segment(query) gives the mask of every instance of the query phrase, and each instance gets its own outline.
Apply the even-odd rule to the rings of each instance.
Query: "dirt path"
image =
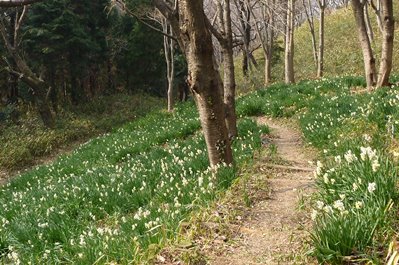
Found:
[[[268,169],[269,174],[264,174],[262,181],[267,181],[271,190],[270,199],[260,201],[255,204],[251,210],[250,218],[244,222],[239,232],[239,237],[236,242],[236,246],[228,248],[222,255],[210,258],[209,264],[224,265],[293,264],[312,264],[303,255],[304,241],[308,235],[306,231],[310,224],[308,212],[298,209],[303,198],[311,194],[312,186],[312,172],[301,170],[285,170],[280,168]],[[272,131],[272,143],[276,145],[278,154],[285,163],[293,167],[309,168],[308,161],[314,159],[303,145],[300,133],[290,125],[260,117],[257,122],[269,125]]]

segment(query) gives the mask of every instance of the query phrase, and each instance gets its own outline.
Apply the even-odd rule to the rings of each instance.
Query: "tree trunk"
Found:
[[[231,139],[237,137],[237,125],[236,121],[237,119],[235,107],[235,93],[236,89],[235,74],[233,52],[232,25],[231,17],[230,0],[224,0],[224,4],[223,21],[224,27],[223,33],[225,41],[222,46],[224,69],[224,100],[226,116],[226,124],[230,140]]]
[[[368,36],[367,31],[363,10],[363,6],[360,0],[352,0],[351,2],[354,13],[355,19],[357,25],[359,38],[364,60],[365,73],[366,77],[367,87],[369,88],[373,87],[376,83],[376,64],[373,52],[370,41]]]
[[[174,40],[166,36],[164,36],[164,50],[165,58],[167,69],[167,75],[168,87],[167,91],[168,107],[168,112],[172,112],[174,107],[174,77],[175,73],[174,60]],[[162,25],[164,33],[169,35],[173,35],[173,32],[166,20],[162,21]]]
[[[383,32],[383,28],[381,16],[381,0],[376,0],[376,2],[373,1],[375,0],[370,0],[370,2],[372,9],[373,9],[376,16],[378,28],[381,33]]]
[[[215,64],[214,53],[212,38],[206,23],[206,17],[203,10],[203,1],[199,1],[181,0],[178,7],[179,19],[180,42],[185,53],[188,64],[188,83],[194,97],[199,112],[201,123],[207,146],[210,165],[213,166],[223,162],[229,164],[233,164],[233,159],[231,146],[225,121],[225,110],[223,100],[223,87],[221,78]]]
[[[311,0],[308,0],[307,3],[308,7],[307,6],[306,8],[306,4],[305,0],[302,0],[305,12],[306,17],[311,35],[312,47],[314,63],[317,70],[318,66],[318,52],[317,48],[315,31],[314,24],[314,17],[312,5]],[[309,12],[308,13],[308,9],[306,9],[309,8]]]
[[[8,38],[4,20],[1,16],[0,21],[0,32],[2,36],[4,43],[8,53],[13,60],[18,71],[18,72],[13,69],[9,69],[9,71],[17,76],[24,82],[31,87],[34,93],[34,98],[44,125],[49,128],[53,128],[55,125],[55,119],[51,111],[50,105],[48,99],[47,93],[49,92],[49,86],[39,77],[34,74],[27,64],[21,57],[18,52],[17,47],[12,45]]]
[[[393,0],[381,0],[382,10],[382,26],[383,30],[382,39],[382,50],[378,81],[377,86],[380,87],[389,85],[389,79],[392,68],[393,49],[394,41],[394,28],[393,5]]]
[[[244,1],[245,0],[239,0],[239,8],[240,6],[239,14],[239,18],[241,26],[241,29],[243,37],[242,53],[243,59],[242,68],[243,74],[244,76],[248,76],[249,65],[251,60],[250,55],[250,50],[249,52],[250,47],[251,31],[250,18],[251,18],[250,14],[250,10],[249,8]]]
[[[364,17],[366,25],[367,33],[368,34],[370,43],[372,43],[374,40],[374,35],[371,23],[369,14],[368,7],[367,3],[365,4],[364,5]]]
[[[325,16],[325,12],[326,4],[325,0],[319,0],[320,13],[319,30],[319,47],[318,62],[317,77],[321,78],[323,76],[324,68],[324,36]]]
[[[51,87],[49,97],[51,101],[52,106],[55,113],[58,113],[58,90],[56,84],[56,76],[55,69],[50,69],[49,75],[48,78]]]
[[[226,116],[226,124],[229,134],[229,138],[235,138],[237,135],[237,130],[235,104],[235,89],[236,85],[235,80],[234,65],[233,52],[232,48],[223,48],[222,46],[223,52],[224,78],[224,101]]]
[[[12,74],[9,74],[8,81],[8,92],[7,103],[14,104],[16,104],[18,101],[18,77]]]
[[[285,83],[289,84],[294,83],[295,83],[294,72],[294,0],[288,0],[287,11],[287,22],[286,26],[285,47]]]

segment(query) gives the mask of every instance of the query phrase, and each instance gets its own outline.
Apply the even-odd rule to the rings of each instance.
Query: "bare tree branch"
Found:
[[[38,2],[41,2],[45,0],[0,0],[0,7],[19,7],[31,4]]]

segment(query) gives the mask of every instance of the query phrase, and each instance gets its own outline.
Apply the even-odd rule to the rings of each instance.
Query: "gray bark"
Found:
[[[373,52],[369,38],[367,32],[366,23],[364,17],[363,8],[363,4],[358,0],[353,0],[351,1],[355,19],[357,26],[359,39],[363,55],[365,72],[367,85],[370,88],[376,84],[377,78],[376,68],[376,64]]]
[[[378,87],[387,86],[389,85],[389,79],[392,68],[393,51],[394,41],[394,27],[393,4],[393,0],[381,0],[382,10],[382,50],[378,81],[377,84]]]
[[[288,0],[286,18],[287,18],[286,22],[285,49],[285,83],[289,84],[294,83],[295,83],[294,72],[294,1],[296,0]]]
[[[221,163],[233,164],[233,158],[231,145],[225,120],[225,111],[223,99],[223,87],[221,78],[215,64],[214,51],[211,34],[208,27],[209,22],[204,14],[203,5],[203,1],[199,1],[181,0],[176,8],[170,6],[162,0],[153,0],[153,3],[157,8],[168,20],[186,57],[188,65],[188,77],[187,81],[195,100],[199,113],[202,127],[208,151],[208,156],[211,167]]]

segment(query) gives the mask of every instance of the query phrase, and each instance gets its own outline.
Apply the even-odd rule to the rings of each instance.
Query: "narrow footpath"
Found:
[[[303,144],[300,132],[290,124],[263,118],[258,119],[258,123],[268,125],[271,129],[271,144],[276,145],[278,155],[284,163],[283,165],[268,164],[261,161],[259,166],[261,171],[268,172],[263,176],[270,189],[270,198],[258,202],[251,208],[251,217],[243,223],[237,237],[235,246],[228,248],[220,255],[209,257],[209,264],[222,265],[254,265],[265,264],[269,265],[278,264],[313,264],[304,254],[306,250],[306,241],[309,235],[309,230],[311,223],[309,213],[306,209],[306,200],[312,193],[312,168],[308,162],[314,158],[311,153]]]

